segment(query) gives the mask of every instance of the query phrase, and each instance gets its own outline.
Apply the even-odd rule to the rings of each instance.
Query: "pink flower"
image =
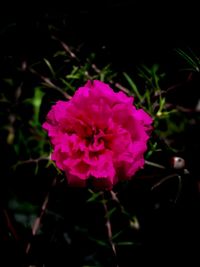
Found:
[[[151,129],[152,118],[142,109],[137,110],[133,103],[133,97],[128,97],[122,92],[115,93],[108,85],[100,81],[96,80],[92,82],[88,81],[85,86],[79,88],[73,97],[68,101],[59,101],[52,107],[47,116],[47,121],[43,124],[43,128],[47,131],[53,146],[52,158],[58,167],[65,172],[69,184],[79,186],[85,186],[88,179],[91,178],[95,187],[106,189],[111,189],[118,181],[130,179],[138,170],[144,166],[144,153],[147,148],[147,143]]]

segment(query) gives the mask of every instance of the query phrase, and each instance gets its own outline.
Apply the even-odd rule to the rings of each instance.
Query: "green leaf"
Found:
[[[112,217],[111,216],[117,209],[115,206],[114,208],[108,211],[105,217],[108,218]]]
[[[97,200],[97,199],[101,194],[101,192],[95,193],[91,190],[88,191],[93,195],[87,200],[87,203],[92,202],[96,200]]]
[[[196,58],[196,56],[191,50],[192,55],[194,58],[194,59],[185,52],[184,51],[180,49],[176,49],[175,51],[183,58],[185,59],[187,63],[193,67],[195,71],[199,72],[200,71],[199,66],[199,61],[197,56]]]
[[[40,87],[36,87],[35,89],[35,93],[33,98],[32,100],[32,104],[34,108],[34,120],[36,124],[39,123],[39,114],[42,101],[42,99],[44,95],[44,93],[42,92]]]
[[[134,82],[127,73],[123,73],[124,76],[128,82],[131,87],[133,91],[140,101],[141,102],[142,101],[142,97],[139,92],[135,83]]]
[[[112,239],[113,241],[119,237],[124,231],[125,230],[122,230],[118,232],[112,236]]]
[[[44,58],[44,62],[45,62],[53,77],[55,77],[55,73],[51,64],[48,60]]]

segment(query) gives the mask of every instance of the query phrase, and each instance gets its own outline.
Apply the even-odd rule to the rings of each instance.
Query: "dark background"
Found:
[[[195,51],[199,52],[199,25],[198,8],[194,6],[192,2],[176,4],[138,1],[96,1],[90,2],[86,1],[78,2],[79,1],[61,3],[57,2],[47,3],[45,8],[39,3],[26,3],[22,5],[14,6],[12,2],[0,9],[0,59],[1,75],[5,77],[10,76],[6,61],[12,57],[16,62],[24,59],[33,62],[49,55],[55,50],[51,37],[51,31],[72,47],[81,47],[82,58],[93,51],[98,54],[99,64],[112,63],[115,70],[131,72],[139,63],[151,64],[158,63],[173,76],[173,71],[180,66],[180,61],[173,49],[189,47]],[[152,196],[148,196],[145,191],[140,198],[141,220],[143,231],[142,235],[143,246],[133,252],[136,261],[141,262],[135,266],[141,266],[146,262],[163,265],[163,262],[167,262],[171,265],[176,261],[181,262],[186,260],[190,261],[190,266],[195,266],[195,261],[199,261],[198,255],[199,241],[199,196],[194,181],[198,174],[198,164],[194,165],[195,171],[193,177],[187,176],[184,180],[184,189],[180,203],[175,208],[164,202],[161,211],[157,212],[152,211]],[[132,252],[122,251],[122,267],[124,262],[127,266],[133,266],[134,261],[130,256]],[[194,134],[190,131],[191,138],[187,136],[188,147],[191,155],[198,152],[192,139]],[[48,248],[46,258],[52,258],[56,261],[60,257],[64,260],[65,251],[56,251],[55,256],[50,256]],[[192,98],[196,98],[195,93],[197,89],[194,85]],[[12,251],[12,247],[5,248],[6,252]],[[193,160],[188,156],[193,163],[198,161]],[[127,252],[127,262],[124,261]],[[131,264],[127,263],[131,258]],[[13,251],[17,254],[14,246]]]
[[[142,1],[119,0],[115,1],[66,1],[62,4],[61,1],[49,3],[39,2],[18,4],[10,2],[0,9],[1,45],[0,53],[3,55],[15,55],[36,57],[50,53],[52,48],[50,44],[48,28],[50,25],[57,28],[58,34],[64,38],[71,45],[84,45],[85,52],[91,51],[104,50],[104,57],[115,65],[121,69],[127,68],[131,69],[132,65],[140,63],[157,62],[168,65],[174,56],[173,49],[179,47],[183,48],[188,46],[198,50],[199,42],[198,34],[199,28],[198,8],[191,2],[185,3],[163,3],[152,1]]]

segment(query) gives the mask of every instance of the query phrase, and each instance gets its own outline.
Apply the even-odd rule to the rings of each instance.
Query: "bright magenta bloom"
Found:
[[[118,181],[130,179],[138,170],[144,166],[144,153],[147,148],[147,143],[151,129],[152,118],[145,112],[141,109],[137,110],[133,103],[133,97],[128,97],[122,92],[115,93],[108,85],[100,81],[96,80],[92,82],[88,81],[85,86],[79,88],[73,97],[68,101],[59,101],[52,107],[47,116],[47,121],[43,124],[43,128],[47,131],[53,146],[52,158],[58,167],[65,172],[69,184],[79,186],[85,186],[88,179],[91,178],[95,187],[103,189],[111,189]]]

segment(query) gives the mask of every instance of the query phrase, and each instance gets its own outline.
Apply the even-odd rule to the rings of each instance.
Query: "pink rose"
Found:
[[[69,184],[79,186],[85,186],[88,179],[91,178],[93,185],[98,188],[105,189],[111,189],[118,181],[130,179],[138,170],[144,166],[144,153],[147,148],[147,143],[151,129],[152,118],[142,109],[137,110],[133,103],[133,97],[128,97],[122,92],[115,93],[107,84],[97,80],[92,81],[88,81],[85,86],[79,88],[73,97],[68,101],[59,101],[52,107],[47,116],[47,121],[43,124],[43,128],[47,131],[53,146],[52,158],[58,167],[65,172]]]

